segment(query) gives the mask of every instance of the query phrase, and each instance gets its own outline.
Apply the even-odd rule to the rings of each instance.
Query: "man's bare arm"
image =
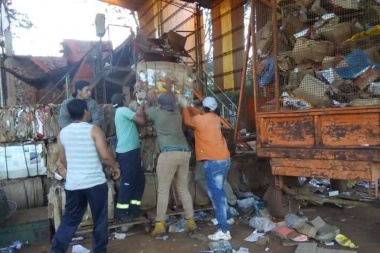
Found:
[[[60,163],[67,169],[67,162],[65,152],[64,146],[62,144],[60,140],[60,136],[58,136],[57,141],[58,151]]]
[[[91,132],[92,137],[95,143],[96,148],[100,157],[104,163],[112,169],[112,175],[114,179],[116,179],[120,177],[120,170],[116,163],[115,159],[114,158],[108,149],[108,148],[105,136],[102,130],[97,126],[93,126]]]
[[[138,109],[135,115],[132,119],[134,122],[140,125],[145,125],[146,122],[144,112],[144,105],[141,105]]]

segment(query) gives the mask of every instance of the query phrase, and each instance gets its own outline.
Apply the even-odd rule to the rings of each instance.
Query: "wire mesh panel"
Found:
[[[380,106],[380,5],[378,1],[372,0],[307,0],[293,1],[289,0],[267,3],[263,1],[252,1],[254,37],[256,38],[254,48],[257,59],[255,88],[257,101],[257,111],[279,111],[358,106]]]

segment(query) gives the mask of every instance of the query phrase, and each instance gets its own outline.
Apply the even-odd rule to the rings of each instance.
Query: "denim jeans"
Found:
[[[66,190],[66,199],[65,212],[62,221],[57,230],[52,241],[51,252],[56,253],[66,253],[69,244],[74,236],[77,229],[82,220],[87,208],[87,204],[89,203],[94,224],[92,245],[94,253],[107,253],[108,235],[108,187],[106,183],[86,189],[78,190],[71,190],[73,191]]]
[[[225,182],[230,168],[231,162],[230,158],[225,160],[209,160],[204,162],[204,168],[207,185],[208,190],[208,194],[212,202],[216,218],[218,222],[217,227],[223,230],[230,231],[230,227],[226,221],[234,216],[230,212],[228,207],[226,195],[223,188],[224,182]]]

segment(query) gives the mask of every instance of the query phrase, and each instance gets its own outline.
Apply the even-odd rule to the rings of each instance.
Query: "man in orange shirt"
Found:
[[[202,102],[202,106],[200,109],[200,114],[193,116],[196,112],[195,108],[191,108],[184,106],[182,112],[184,123],[194,129],[196,161],[204,161],[204,168],[208,191],[208,194],[212,202],[218,224],[217,225],[218,229],[215,233],[208,236],[209,239],[215,241],[231,239],[230,230],[230,226],[226,221],[234,216],[229,211],[225,192],[223,189],[223,185],[226,180],[231,163],[230,154],[228,150],[226,141],[221,132],[221,124],[217,101],[212,97],[205,97]]]

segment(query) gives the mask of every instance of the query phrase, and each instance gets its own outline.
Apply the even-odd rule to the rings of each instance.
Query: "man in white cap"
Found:
[[[231,239],[230,231],[230,227],[227,221],[234,216],[229,211],[225,192],[223,186],[226,180],[231,163],[230,154],[228,150],[226,141],[222,134],[220,116],[216,100],[212,97],[205,97],[202,102],[202,106],[200,109],[200,114],[193,116],[199,110],[193,110],[182,103],[183,108],[182,112],[184,123],[194,129],[195,143],[195,152],[197,162],[204,162],[204,170],[207,183],[208,194],[212,202],[216,218],[218,222],[217,227],[218,229],[215,233],[208,236],[209,239],[215,241]]]
[[[164,220],[168,205],[170,188],[173,180],[185,212],[185,217],[187,220],[186,232],[191,232],[197,228],[196,224],[193,218],[194,213],[193,206],[193,202],[188,187],[188,181],[189,165],[191,153],[182,128],[182,118],[180,108],[174,104],[174,94],[170,93],[161,94],[158,99],[159,108],[153,107],[149,107],[155,102],[156,98],[155,94],[150,94],[148,97],[147,109],[145,110],[149,120],[153,121],[157,134],[161,152],[158,158],[156,171],[158,178],[158,191],[157,208],[156,223],[151,235],[155,236],[166,233]],[[166,79],[167,91],[171,91],[172,80]]]

